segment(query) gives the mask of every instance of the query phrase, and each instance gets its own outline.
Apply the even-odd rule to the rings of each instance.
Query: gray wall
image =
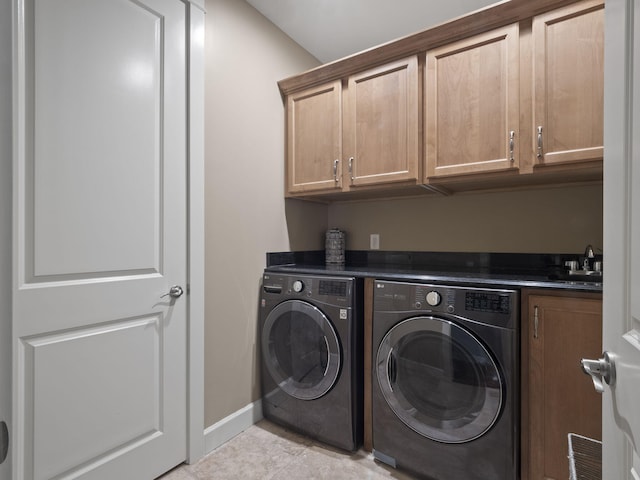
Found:
[[[0,421],[10,422],[11,412],[11,287],[11,257],[11,225],[12,185],[12,134],[11,121],[12,109],[11,105],[12,97],[11,85],[12,81],[11,46],[12,40],[12,13],[10,0],[0,0]],[[8,459],[0,467],[0,480],[9,480],[11,476],[10,463]]]

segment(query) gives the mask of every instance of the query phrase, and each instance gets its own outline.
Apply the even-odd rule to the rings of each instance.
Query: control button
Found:
[[[304,289],[304,285],[302,281],[298,280],[295,280],[293,284],[293,291],[297,293],[300,293]]]
[[[438,292],[434,291],[430,291],[426,296],[426,299],[427,303],[431,306],[436,306],[440,304],[441,300],[441,296]]]
[[[454,313],[455,309],[454,305],[448,305],[447,308],[447,312],[450,313]]]
[[[420,309],[422,306],[421,302],[416,302],[415,304],[415,308],[418,309]]]

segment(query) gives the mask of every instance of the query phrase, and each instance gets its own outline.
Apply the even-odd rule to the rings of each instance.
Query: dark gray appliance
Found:
[[[443,480],[513,480],[519,477],[519,292],[512,290],[376,281],[374,289],[372,408],[374,457],[392,466],[406,469],[424,478]]]
[[[356,278],[264,273],[260,310],[260,328],[262,356],[262,404],[264,416],[268,419],[331,445],[351,451],[358,449],[362,442],[363,428],[362,280]]]

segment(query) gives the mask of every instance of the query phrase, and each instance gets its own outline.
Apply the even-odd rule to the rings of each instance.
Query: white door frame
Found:
[[[204,185],[204,117],[205,95],[204,81],[205,10],[205,0],[189,0],[188,19],[189,30],[188,55],[189,78],[188,83],[189,94],[188,131],[188,196],[188,292],[188,376],[188,413],[187,426],[188,430],[187,463],[194,463],[204,455],[204,306],[205,302],[204,267],[205,254],[204,241],[205,236],[204,213],[205,192]]]
[[[0,422],[6,422],[9,430],[11,429],[11,360],[12,356],[11,345],[11,299],[12,295],[11,254],[12,232],[11,228],[12,216],[12,155],[11,132],[12,119],[11,62],[12,56],[11,41],[12,9],[10,0],[0,0]],[[9,451],[9,456],[0,466],[0,480],[11,480],[11,460]]]

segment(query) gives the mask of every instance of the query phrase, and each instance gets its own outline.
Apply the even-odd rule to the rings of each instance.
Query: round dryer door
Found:
[[[330,390],[338,378],[341,356],[339,340],[329,319],[317,308],[309,303],[297,300],[288,300],[276,306],[268,315],[263,326],[261,343],[263,359],[271,375],[280,388],[293,397],[304,400],[318,399]]]
[[[501,376],[493,359],[481,342],[470,332],[455,323],[435,317],[416,317],[401,322],[393,327],[382,340],[377,353],[376,364],[377,379],[385,399],[392,410],[406,425],[422,436],[444,443],[463,443],[477,438],[490,429],[500,414],[503,396]]]

